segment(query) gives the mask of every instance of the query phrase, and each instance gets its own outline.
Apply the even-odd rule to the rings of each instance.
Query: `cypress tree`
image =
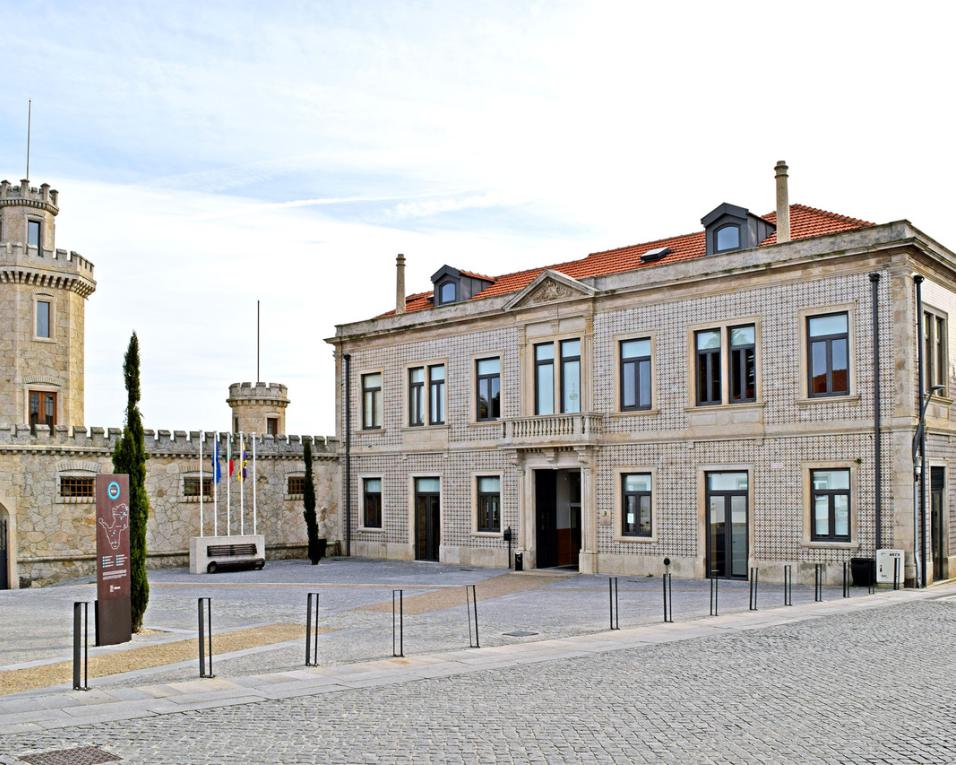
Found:
[[[304,445],[305,474],[303,495],[304,509],[303,515],[307,526],[308,550],[308,556],[313,566],[320,561],[318,527],[315,509],[316,505],[315,489],[313,477],[312,454],[312,447],[311,440],[303,439]]]
[[[146,476],[146,456],[144,432],[139,404],[140,396],[140,359],[138,339],[134,331],[124,358],[124,378],[128,399],[126,411],[126,421],[122,437],[117,443],[113,455],[113,468],[115,473],[129,475],[129,518],[132,628],[134,632],[140,631],[149,596],[149,586],[146,571],[146,534],[149,511],[149,505],[145,482]]]

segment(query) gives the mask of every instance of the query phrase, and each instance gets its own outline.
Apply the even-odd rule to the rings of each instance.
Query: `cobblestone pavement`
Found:
[[[759,629],[547,662],[278,701],[268,701],[119,722],[110,722],[0,738],[0,762],[18,762],[14,755],[71,746],[97,745],[135,763],[282,763],[345,762],[393,763],[430,762],[630,762],[956,763],[956,640],[956,600],[918,601]]]

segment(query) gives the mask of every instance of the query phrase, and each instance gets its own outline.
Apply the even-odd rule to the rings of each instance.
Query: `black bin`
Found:
[[[514,571],[523,571],[523,552],[514,552]]]
[[[861,587],[875,585],[875,560],[868,558],[851,558],[850,562],[850,566],[853,585]]]

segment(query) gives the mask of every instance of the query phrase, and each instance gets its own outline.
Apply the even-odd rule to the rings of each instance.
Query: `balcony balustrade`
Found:
[[[504,429],[503,438],[505,443],[514,446],[559,445],[566,444],[582,444],[593,443],[603,431],[603,419],[601,415],[589,413],[540,415],[508,419],[503,422]]]

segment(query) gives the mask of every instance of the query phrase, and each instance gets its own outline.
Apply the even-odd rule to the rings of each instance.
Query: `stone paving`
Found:
[[[297,697],[262,700],[233,691],[207,701],[208,708],[121,721],[91,710],[90,724],[0,737],[0,761],[15,763],[17,754],[95,744],[133,763],[476,762],[639,762],[950,763],[956,761],[956,695],[951,690],[956,671],[956,588],[950,586],[919,593],[896,593],[702,620],[471,652],[473,666],[443,676],[425,677],[430,660],[440,672],[442,657],[423,657],[407,681],[383,677],[385,670],[360,665],[312,671],[313,683],[325,675],[349,678],[354,687],[329,686]]]

